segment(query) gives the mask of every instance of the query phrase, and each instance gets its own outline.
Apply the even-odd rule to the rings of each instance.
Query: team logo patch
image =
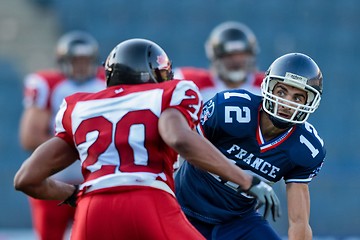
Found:
[[[203,110],[202,112],[200,121],[202,125],[213,115],[215,106],[213,100],[211,100],[207,102],[205,106],[204,104]]]
[[[285,77],[286,79],[290,79],[293,80],[298,81],[303,84],[307,84],[306,83],[308,79],[299,75],[294,74],[289,72],[286,72]]]

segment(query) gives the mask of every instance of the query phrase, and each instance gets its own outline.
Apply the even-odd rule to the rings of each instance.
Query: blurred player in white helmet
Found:
[[[221,23],[212,30],[205,44],[206,55],[210,62],[210,69],[197,68],[193,67],[179,67],[174,70],[175,78],[191,80],[198,86],[205,101],[214,96],[217,92],[229,89],[234,89],[241,88],[260,95],[260,86],[265,73],[258,71],[256,64],[256,58],[259,51],[257,40],[253,32],[245,25],[238,22],[230,21]]]

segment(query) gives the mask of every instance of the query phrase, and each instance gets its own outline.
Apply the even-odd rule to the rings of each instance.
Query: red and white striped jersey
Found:
[[[40,71],[27,75],[24,81],[24,97],[23,104],[25,108],[35,106],[42,109],[51,111],[52,116],[49,125],[49,129],[54,129],[54,124],[55,116],[63,99],[67,96],[79,92],[94,92],[99,91],[105,88],[105,82],[104,69],[100,67],[96,78],[90,79],[83,82],[79,82],[68,79],[58,70],[48,70]]]
[[[171,80],[166,82],[155,84],[120,85],[111,87],[96,93],[80,93],[67,97],[61,106],[56,118],[56,135],[64,140],[77,149],[81,162],[84,181],[83,187],[89,186],[115,175],[125,178],[132,178],[139,182],[145,179],[161,180],[167,183],[172,190],[174,186],[173,177],[173,165],[177,159],[177,153],[163,142],[158,130],[158,121],[162,112],[169,108],[174,108],[180,111],[186,118],[190,127],[193,128],[199,121],[199,117],[202,106],[202,99],[196,85],[190,81]]]

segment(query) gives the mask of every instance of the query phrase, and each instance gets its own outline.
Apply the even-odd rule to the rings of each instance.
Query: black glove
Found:
[[[262,181],[258,178],[254,176],[253,177],[252,184],[250,188],[246,191],[244,191],[248,194],[253,196],[257,198],[258,202],[256,209],[259,209],[261,206],[265,204],[265,209],[263,217],[266,219],[271,210],[274,222],[276,219],[280,217],[281,213],[280,212],[280,202],[277,196],[271,186]]]
[[[75,189],[73,193],[66,199],[57,205],[60,205],[58,206],[65,204],[67,204],[71,206],[72,207],[76,207],[77,194],[79,191],[79,185],[74,185]]]

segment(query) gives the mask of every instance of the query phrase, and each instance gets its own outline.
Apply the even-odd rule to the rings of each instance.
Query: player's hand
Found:
[[[66,204],[72,207],[76,207],[77,195],[77,194],[79,191],[79,185],[74,185],[75,188],[73,193],[66,199],[57,205],[60,205],[58,206],[65,204]]]
[[[245,192],[257,198],[258,202],[256,209],[258,209],[262,206],[265,205],[265,209],[263,217],[266,219],[271,211],[274,222],[276,219],[280,217],[281,213],[280,212],[280,202],[272,187],[262,181],[258,178],[254,176],[253,177],[252,183],[251,187]]]

